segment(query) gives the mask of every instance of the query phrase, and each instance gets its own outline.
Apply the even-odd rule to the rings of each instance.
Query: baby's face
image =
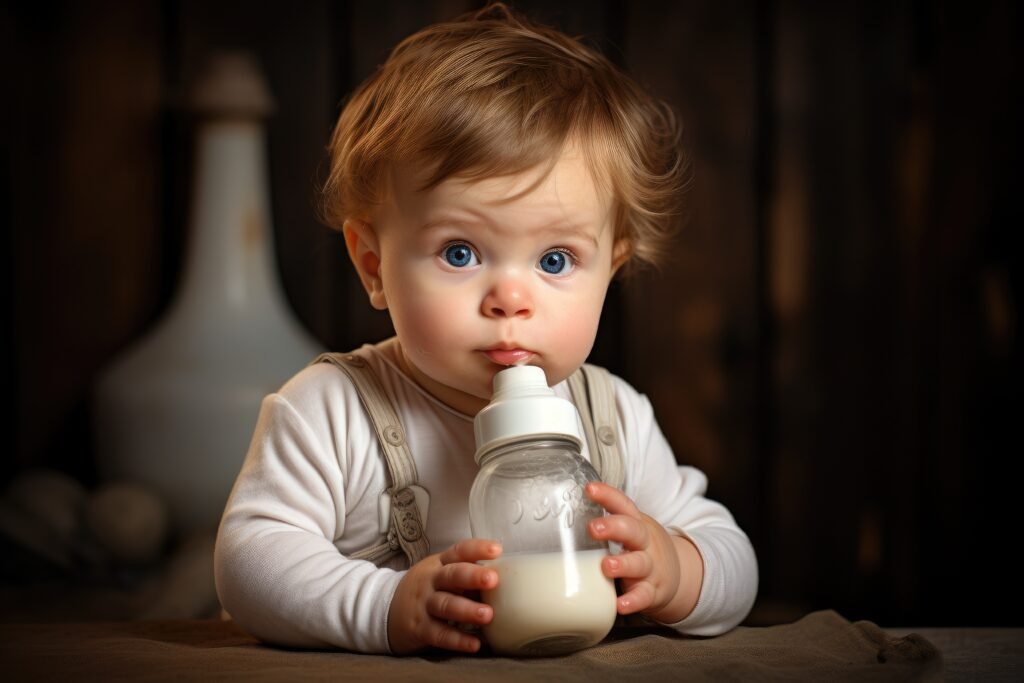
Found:
[[[508,365],[524,363],[543,367],[551,385],[563,380],[583,363],[592,348],[605,295],[613,273],[614,230],[610,199],[598,190],[582,157],[566,153],[536,187],[529,189],[542,174],[539,170],[513,176],[472,181],[453,178],[428,191],[417,191],[423,178],[410,168],[399,168],[392,173],[390,199],[369,217],[379,240],[381,285],[402,349],[405,368],[428,391],[453,408],[473,415],[491,399],[493,375]]]

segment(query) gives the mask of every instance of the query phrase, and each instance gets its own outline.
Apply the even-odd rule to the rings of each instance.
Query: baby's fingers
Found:
[[[631,614],[642,611],[650,607],[653,603],[655,593],[654,588],[651,584],[646,581],[640,581],[630,587],[628,591],[617,598],[617,609],[618,613],[624,615]]]
[[[585,491],[589,498],[606,509],[609,513],[627,515],[632,517],[639,518],[641,514],[639,509],[633,501],[620,490],[600,482],[589,482],[586,487]]]
[[[480,647],[480,639],[435,619],[427,619],[420,635],[422,642],[426,645],[448,650],[471,653],[477,652]]]
[[[459,595],[439,591],[432,594],[428,599],[426,605],[429,614],[438,619],[480,625],[489,624],[493,617],[493,611],[491,607]]]
[[[629,550],[643,550],[650,544],[650,533],[642,519],[624,515],[611,515],[591,520],[589,524],[590,534],[595,540],[616,542]]]
[[[462,562],[472,563],[481,560],[496,559],[501,553],[501,546],[496,541],[485,539],[465,539],[453,545],[440,554],[440,562],[445,565]]]
[[[498,583],[498,573],[493,569],[466,562],[455,563],[442,566],[435,576],[433,583],[434,588],[441,591],[460,592],[471,590],[493,589]]]
[[[610,555],[602,560],[602,568],[604,575],[610,578],[628,578],[641,579],[650,576],[654,568],[651,556],[645,552],[629,552],[617,555]]]

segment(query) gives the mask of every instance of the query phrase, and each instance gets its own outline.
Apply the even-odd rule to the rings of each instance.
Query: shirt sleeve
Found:
[[[685,619],[669,626],[685,634],[705,636],[719,635],[739,625],[753,606],[759,584],[756,556],[747,536],[738,526],[729,511],[721,504],[705,497],[708,481],[704,473],[694,467],[677,465],[674,455],[657,423],[649,400],[624,382],[616,378],[620,423],[626,452],[627,468],[626,492],[642,511],[656,519],[670,532],[687,538],[696,546],[703,560],[703,582],[696,606]]]
[[[336,443],[345,444],[345,429],[345,410],[325,418],[332,421],[315,430],[285,396],[273,394],[264,399],[247,457],[227,503],[218,534],[215,552],[215,584],[223,607],[239,625],[266,642],[293,647],[335,647],[364,652],[388,652],[387,619],[390,602],[403,573],[344,557],[333,541],[341,537],[346,525],[346,484]]]

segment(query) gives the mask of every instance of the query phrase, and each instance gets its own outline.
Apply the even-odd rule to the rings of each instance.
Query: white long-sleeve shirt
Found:
[[[348,559],[347,555],[380,542],[378,500],[388,485],[387,468],[371,423],[348,376],[327,362],[306,367],[277,392],[264,398],[250,448],[225,510],[215,549],[215,578],[221,603],[237,623],[264,641],[287,646],[343,648],[363,652],[389,652],[387,621],[391,599],[403,574],[404,557],[398,556],[382,569],[366,561]],[[618,414],[618,429],[626,470],[624,490],[640,509],[696,545],[704,562],[704,579],[697,605],[687,618],[671,627],[692,635],[718,635],[736,626],[750,610],[757,591],[757,568],[754,550],[725,507],[704,497],[707,480],[696,468],[678,465],[656,422],[649,401],[621,379],[613,377]],[[471,536],[467,508],[470,489],[477,473],[472,418],[441,404],[400,370],[392,357],[394,346],[387,342],[358,351],[376,372],[404,425],[421,484],[431,495],[425,530],[433,553]],[[572,400],[566,381],[554,387],[557,395]]]

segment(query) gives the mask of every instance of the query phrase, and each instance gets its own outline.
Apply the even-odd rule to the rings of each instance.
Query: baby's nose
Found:
[[[502,278],[489,290],[482,303],[482,312],[485,316],[498,318],[511,317],[530,317],[533,311],[532,296],[527,285],[516,278]]]

